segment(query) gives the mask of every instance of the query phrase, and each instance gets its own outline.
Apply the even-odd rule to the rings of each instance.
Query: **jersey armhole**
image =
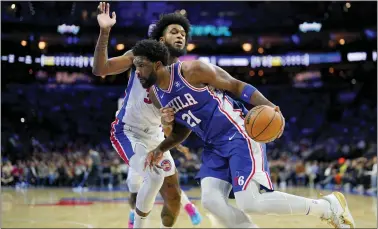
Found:
[[[155,87],[155,85],[153,85],[152,88],[154,92],[155,96],[155,97],[159,103],[162,109],[163,107],[159,97]]]
[[[177,73],[177,74],[183,83],[189,88],[194,91],[198,92],[202,92],[208,90],[207,84],[205,87],[198,88],[191,85],[185,78],[181,73],[182,66],[182,62],[178,62]]]

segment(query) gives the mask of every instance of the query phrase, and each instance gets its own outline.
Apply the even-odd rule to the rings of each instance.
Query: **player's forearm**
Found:
[[[189,135],[191,131],[189,130],[186,130],[178,132],[172,131],[172,133],[162,142],[161,142],[157,148],[162,152],[165,152],[175,147],[185,140]]]
[[[241,97],[243,101],[247,102],[252,105],[256,106],[265,105],[273,107],[275,107],[275,105],[267,99],[264,95],[251,85],[244,83],[239,84],[237,90],[237,96],[238,94],[240,99]]]
[[[265,99],[264,95],[257,90],[252,94],[252,96],[250,100],[250,104],[255,105],[253,106],[265,105],[273,107],[275,107],[275,105],[266,98]]]
[[[170,136],[172,132],[173,128],[173,125],[163,125],[163,130],[166,137]]]
[[[106,75],[106,69],[108,58],[108,54],[107,50],[108,46],[108,42],[110,33],[110,29],[102,29],[101,28],[99,37],[95,48],[94,57],[93,68],[92,70],[93,74],[99,76]]]

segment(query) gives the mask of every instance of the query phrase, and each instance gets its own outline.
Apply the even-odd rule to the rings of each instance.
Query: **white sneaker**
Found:
[[[351,214],[348,208],[346,199],[344,195],[342,193],[338,192],[333,192],[332,194],[322,197],[330,203],[331,209],[331,214],[329,218],[322,218],[322,220],[325,220],[329,224],[335,228],[355,228],[355,223]]]

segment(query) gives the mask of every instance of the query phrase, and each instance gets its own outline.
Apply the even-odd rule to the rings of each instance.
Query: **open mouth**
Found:
[[[182,46],[183,44],[183,42],[181,41],[176,41],[174,44],[178,46]]]

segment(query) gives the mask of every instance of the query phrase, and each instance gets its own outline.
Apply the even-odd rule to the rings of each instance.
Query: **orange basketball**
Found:
[[[278,112],[274,110],[274,108],[267,106],[263,105],[261,106],[257,106],[250,110],[247,115],[245,119],[245,128],[248,134],[254,141],[264,143],[270,142],[276,139],[282,128],[284,120],[282,115]]]

